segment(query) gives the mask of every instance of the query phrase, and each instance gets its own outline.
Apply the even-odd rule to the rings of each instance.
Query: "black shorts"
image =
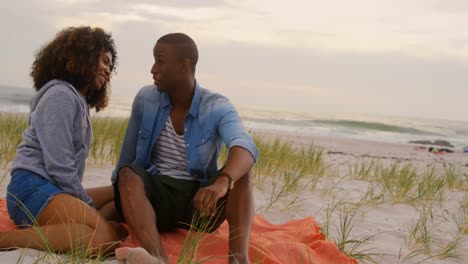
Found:
[[[193,229],[199,231],[208,232],[212,232],[218,228],[225,219],[225,207],[227,196],[219,199],[215,215],[202,217],[194,207],[193,202],[193,198],[200,187],[208,186],[216,180],[216,176],[211,178],[207,183],[202,186],[198,181],[185,180],[161,175],[150,175],[144,168],[134,165],[122,166],[119,170],[125,167],[129,168],[137,174],[144,183],[146,195],[155,211],[157,219],[156,224],[159,232],[165,232],[177,228]],[[115,203],[117,211],[124,220],[124,216],[122,212],[120,194],[118,184],[118,174],[114,185]]]

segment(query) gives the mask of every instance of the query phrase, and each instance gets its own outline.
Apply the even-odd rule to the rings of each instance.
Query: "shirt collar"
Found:
[[[195,81],[195,88],[194,95],[192,99],[191,106],[188,113],[190,115],[193,117],[197,117],[199,112],[199,108],[201,97],[200,92],[201,88],[196,80]],[[161,92],[161,106],[163,107],[167,107],[171,104],[169,96],[167,92],[163,92],[162,94]]]
[[[200,92],[201,88],[196,80],[195,81],[195,88],[194,95],[192,99],[191,108],[190,106],[189,114],[193,117],[197,117],[199,112],[199,107],[201,99],[201,97]]]
[[[170,99],[167,92],[162,92],[161,95],[161,100],[160,98],[161,105],[162,107],[166,107],[170,105],[171,103],[170,104]]]

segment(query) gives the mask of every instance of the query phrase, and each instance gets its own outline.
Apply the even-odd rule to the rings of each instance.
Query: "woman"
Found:
[[[28,127],[23,133],[22,143],[18,146],[16,156],[12,164],[11,180],[8,186],[7,205],[10,218],[22,229],[0,232],[0,248],[17,247],[28,247],[59,252],[70,252],[79,249],[84,250],[88,256],[113,252],[118,245],[118,241],[124,237],[124,232],[118,223],[106,221],[99,213],[99,209],[109,211],[113,203],[112,187],[104,187],[85,191],[81,183],[92,136],[89,107],[99,111],[107,106],[110,77],[117,59],[116,49],[111,35],[99,28],[81,27],[71,27],[63,30],[49,43],[40,49],[32,66],[31,76],[37,93],[32,99]]]

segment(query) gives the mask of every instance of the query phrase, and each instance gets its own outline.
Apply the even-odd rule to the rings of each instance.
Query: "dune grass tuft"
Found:
[[[6,167],[9,162],[13,159],[16,152],[16,147],[21,141],[21,137],[22,131],[26,128],[27,124],[27,116],[23,114],[18,114],[0,113],[0,168]]]

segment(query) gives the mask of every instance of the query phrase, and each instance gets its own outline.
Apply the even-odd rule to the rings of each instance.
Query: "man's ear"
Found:
[[[186,73],[191,71],[191,64],[189,59],[185,58],[180,65],[181,69],[181,72]]]

